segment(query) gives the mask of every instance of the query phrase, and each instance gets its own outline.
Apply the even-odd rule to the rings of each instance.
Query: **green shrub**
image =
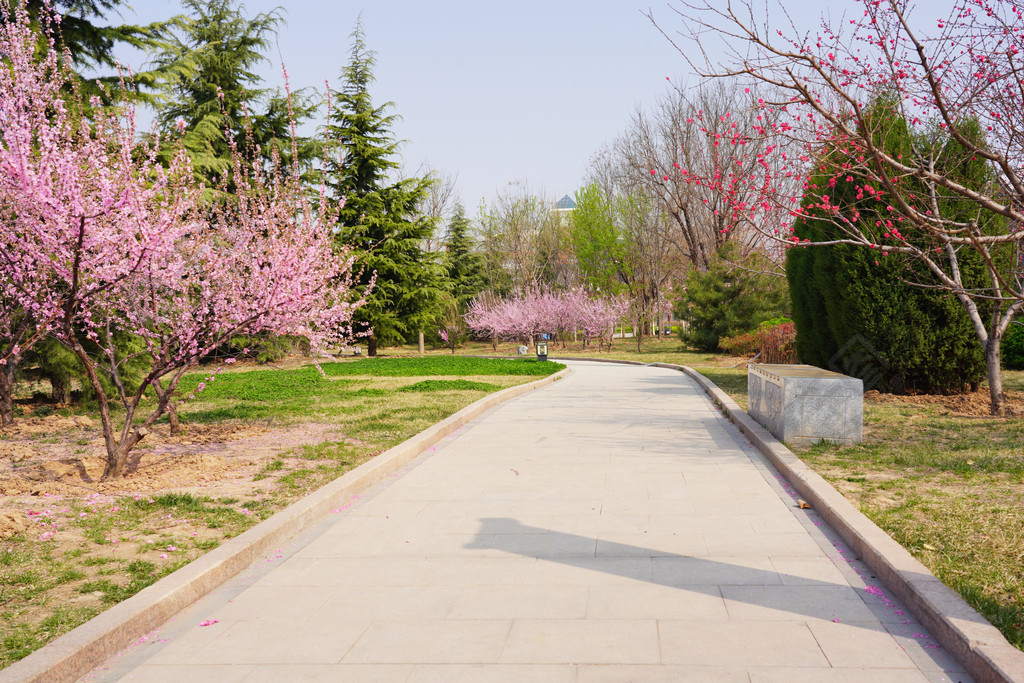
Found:
[[[784,324],[794,322],[790,317],[777,317],[761,322],[758,329],[769,329]]]
[[[685,291],[673,310],[677,318],[686,321],[688,325],[680,328],[680,337],[684,343],[701,351],[713,352],[720,350],[720,339],[755,330],[761,321],[787,313],[789,305],[785,281],[766,273],[770,266],[764,257],[756,253],[741,259],[736,245],[730,242],[721,247],[706,272],[691,271],[686,280]]]
[[[1008,369],[1017,370],[1024,370],[1024,321],[1016,321],[1010,325],[1003,337],[1001,347],[1003,366]]]

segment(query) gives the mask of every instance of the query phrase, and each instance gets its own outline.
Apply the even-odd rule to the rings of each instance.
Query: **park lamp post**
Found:
[[[536,349],[537,356],[539,361],[546,361],[548,354],[547,341],[542,340],[538,340],[535,345]]]

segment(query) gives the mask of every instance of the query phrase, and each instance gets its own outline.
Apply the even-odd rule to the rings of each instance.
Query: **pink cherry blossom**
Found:
[[[7,362],[0,374],[0,427],[10,421],[11,377],[23,353],[44,336],[55,336],[75,353],[97,395],[107,454],[105,478],[122,476],[128,455],[158,418],[172,409],[179,380],[202,357],[234,335],[264,333],[306,336],[314,353],[351,340],[351,313],[364,301],[351,294],[351,253],[334,249],[328,201],[311,202],[296,173],[268,175],[262,166],[244,163],[237,151],[228,177],[240,191],[231,202],[204,204],[183,148],[173,149],[167,168],[156,159],[165,141],[156,138],[148,150],[138,146],[134,110],[127,106],[97,111],[91,121],[67,110],[63,90],[73,91],[74,77],[51,38],[41,59],[36,59],[37,39],[23,5],[0,28],[0,51],[7,60],[0,72],[0,210],[8,224],[0,235],[0,357]],[[125,332],[141,341],[150,369],[134,387],[122,378],[113,335]],[[146,391],[157,393],[156,405],[148,415],[137,415]],[[117,388],[110,396],[98,378],[106,374]],[[92,352],[80,342],[84,334],[100,352]],[[115,400],[124,409],[116,420],[110,406]]]

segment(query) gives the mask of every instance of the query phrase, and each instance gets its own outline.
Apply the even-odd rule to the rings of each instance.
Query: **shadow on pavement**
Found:
[[[728,600],[803,616],[812,619],[838,622],[878,631],[882,629],[878,616],[873,613],[858,591],[850,585],[833,583],[704,558],[674,554],[652,549],[524,525],[512,518],[482,518],[480,529],[473,541],[466,545],[466,549],[494,549],[590,571],[597,571],[663,586],[706,594],[717,594]],[[651,559],[652,571],[643,571],[637,561]],[[751,618],[770,621],[772,615],[765,613]],[[671,570],[658,572],[658,565]]]

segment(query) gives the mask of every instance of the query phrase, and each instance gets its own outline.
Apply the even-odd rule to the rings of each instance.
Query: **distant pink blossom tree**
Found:
[[[74,118],[60,96],[61,86],[71,83],[69,71],[52,45],[40,63],[32,58],[37,39],[21,6],[0,32],[0,50],[8,60],[0,76],[0,205],[7,226],[3,232],[0,290],[4,305],[0,342],[8,367],[42,334],[52,334],[77,355],[98,398],[107,458],[103,479],[123,476],[129,467],[128,456],[157,420],[170,410],[181,377],[203,357],[235,334],[265,332],[306,336],[315,352],[351,340],[351,313],[363,300],[354,300],[350,284],[351,255],[332,250],[331,219],[310,206],[297,174],[268,176],[260,164],[246,165],[236,153],[231,181],[239,190],[235,197],[212,206],[200,204],[202,188],[194,186],[186,155],[180,149],[166,170],[156,160],[158,149],[138,149],[132,109],[102,110],[92,122]],[[139,383],[130,385],[121,376],[125,358],[114,342],[118,332],[142,339],[149,368]],[[157,404],[139,416],[146,391],[154,390]],[[116,396],[109,396],[99,378],[105,374],[114,385]],[[115,399],[125,411],[116,421],[110,410]]]
[[[543,335],[563,338],[575,331],[583,332],[585,340],[610,338],[614,324],[628,312],[630,303],[626,298],[605,299],[593,296],[581,290],[554,292],[538,288],[526,293],[502,299],[483,293],[472,301],[465,319],[470,329],[479,336],[528,343]]]

